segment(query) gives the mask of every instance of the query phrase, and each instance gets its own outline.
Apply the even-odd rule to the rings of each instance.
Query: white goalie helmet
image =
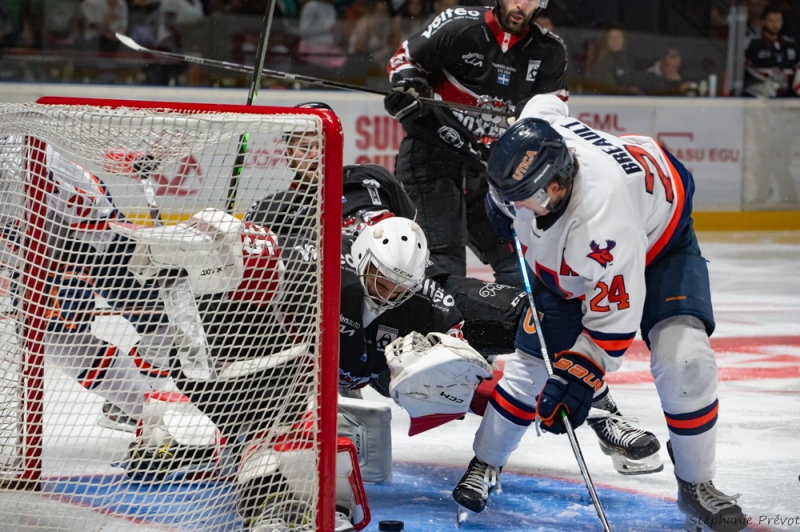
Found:
[[[413,296],[425,278],[425,265],[428,259],[427,240],[421,228],[412,220],[400,217],[391,217],[371,226],[365,227],[353,244],[351,251],[359,277],[365,292],[365,299],[369,308],[374,312],[380,312],[398,306]],[[378,288],[379,276],[405,290],[390,299],[383,296]]]

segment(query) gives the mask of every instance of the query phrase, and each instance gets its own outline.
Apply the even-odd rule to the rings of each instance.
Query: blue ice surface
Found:
[[[138,522],[155,524],[178,530],[224,532],[241,530],[242,523],[235,510],[236,495],[233,483],[217,481],[184,482],[163,484],[134,481],[123,474],[52,479],[44,483],[43,492],[72,504],[91,508]],[[501,478],[503,493],[492,496],[484,513],[471,516],[461,528],[463,532],[503,531],[530,531],[553,532],[602,530],[587,490],[582,483],[504,471]],[[373,519],[364,532],[378,531],[378,521],[388,519],[405,521],[405,532],[455,532],[456,508],[451,492],[464,470],[423,464],[394,463],[393,480],[385,484],[365,486]],[[597,488],[611,526],[615,532],[632,531],[639,532],[683,530],[683,518],[674,502],[643,494],[607,488]]]
[[[61,478],[44,481],[42,492],[71,504],[96,509],[104,513],[126,518],[132,521],[164,526],[169,529],[210,532],[242,531],[242,522],[236,511],[236,496],[234,482],[211,481],[163,483],[131,481],[125,474]]]
[[[502,493],[491,497],[484,513],[471,515],[461,528],[461,532],[512,531],[528,532],[603,531],[585,484],[563,480],[505,472],[501,475]],[[456,530],[456,504],[452,498],[452,490],[465,470],[430,465],[394,463],[392,482],[379,485],[366,485],[372,520],[364,532],[378,531],[379,520],[400,520],[404,522],[406,532],[452,532]],[[684,531],[684,517],[679,511],[675,502],[643,494],[607,488],[597,490],[611,528],[616,532]]]

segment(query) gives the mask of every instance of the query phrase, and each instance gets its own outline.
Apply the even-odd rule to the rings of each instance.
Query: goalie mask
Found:
[[[414,222],[405,218],[393,217],[381,221],[373,226],[365,227],[353,244],[351,250],[358,274],[365,292],[365,300],[370,310],[377,313],[398,306],[413,296],[425,278],[425,264],[429,258],[426,238],[421,228]]]

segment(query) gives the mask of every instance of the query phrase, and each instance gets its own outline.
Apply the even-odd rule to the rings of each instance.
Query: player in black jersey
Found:
[[[800,96],[800,48],[794,39],[781,34],[783,23],[783,14],[778,7],[770,6],[765,9],[761,17],[762,27],[762,33],[760,38],[751,40],[745,54],[747,65],[745,84],[745,92],[751,96],[770,97],[791,97]]]
[[[386,110],[402,123],[407,135],[401,144],[395,172],[418,209],[418,220],[428,236],[433,261],[451,274],[466,276],[466,246],[470,247],[484,263],[493,266],[497,282],[521,287],[522,283],[511,247],[493,232],[482,206],[487,189],[484,173],[490,143],[504,132],[508,124],[502,117],[421,106],[415,96],[433,96],[448,101],[512,112],[535,94],[554,93],[566,100],[566,49],[561,39],[532,22],[533,15],[547,4],[547,0],[498,0],[495,7],[450,7],[435,18],[427,28],[402,43],[387,67],[394,91],[385,98]]]

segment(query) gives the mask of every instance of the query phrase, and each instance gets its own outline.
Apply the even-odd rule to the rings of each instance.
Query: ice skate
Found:
[[[218,451],[215,446],[185,446],[175,442],[156,448],[144,446],[139,442],[133,442],[130,447],[126,459],[119,465],[125,469],[128,476],[135,480],[158,480],[174,478],[195,479],[220,474],[221,466]]]
[[[128,432],[136,432],[137,421],[129,416],[119,407],[109,401],[105,401],[102,407],[102,411],[96,422],[101,427]]]
[[[458,503],[457,518],[457,526],[460,526],[469,517],[470,513],[479,513],[484,510],[489,496],[495,488],[501,491],[499,478],[502,468],[491,466],[474,457],[470,463],[467,470],[453,492],[453,498]]]
[[[740,495],[728,496],[721,492],[714,486],[712,481],[697,483],[686,482],[676,477],[678,484],[678,507],[686,516],[685,527],[688,532],[737,532],[747,527],[747,519],[740,506],[736,502]]]
[[[655,473],[662,471],[664,467],[658,453],[661,447],[659,441],[653,433],[636,428],[629,423],[636,420],[622,416],[612,398],[608,394],[601,399],[594,402],[587,421],[588,425],[595,431],[600,446],[603,453],[611,457],[614,467],[622,475],[635,475]]]
[[[292,496],[285,477],[277,472],[272,474],[255,478],[251,480],[241,488],[236,510],[242,518],[244,523],[244,529],[251,532],[282,532],[294,530],[304,530],[313,523],[313,508],[309,502]],[[337,530],[339,530],[339,519],[337,519]],[[348,531],[347,527],[340,530]]]

